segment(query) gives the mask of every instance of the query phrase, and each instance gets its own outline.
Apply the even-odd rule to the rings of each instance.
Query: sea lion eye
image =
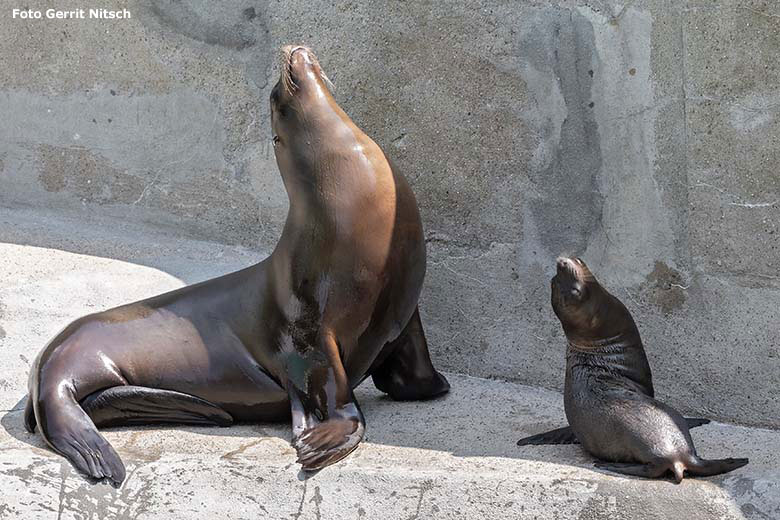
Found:
[[[570,294],[572,298],[578,301],[582,301],[584,297],[585,289],[579,283],[572,286],[570,290]]]

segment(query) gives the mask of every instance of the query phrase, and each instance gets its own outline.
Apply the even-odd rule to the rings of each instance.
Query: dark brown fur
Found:
[[[551,281],[551,303],[568,339],[564,400],[566,416],[571,428],[564,428],[519,440],[518,445],[578,442],[590,453],[601,460],[597,467],[626,474],[654,478],[671,472],[678,483],[682,480],[685,472],[699,476],[708,476],[731,471],[748,463],[747,459],[706,460],[698,458],[688,428],[708,423],[706,419],[685,419],[674,409],[654,399],[651,373],[638,330],[630,313],[623,304],[600,285],[584,262],[578,258],[558,258],[557,272]]]
[[[39,355],[31,371],[26,424],[31,432],[37,426],[47,443],[89,478],[120,485],[126,472],[117,454],[95,426],[135,425],[152,422],[228,425],[235,421],[283,420],[292,416],[293,442],[304,470],[318,469],[342,459],[358,445],[364,433],[364,418],[351,390],[370,374],[378,388],[398,399],[425,399],[445,393],[450,386],[431,364],[417,306],[427,263],[423,232],[414,194],[377,145],[350,120],[330,94],[321,67],[311,51],[304,47],[285,47],[282,75],[270,96],[276,158],[291,204],[283,233],[272,255],[258,264],[232,274],[76,320],[52,340]]]

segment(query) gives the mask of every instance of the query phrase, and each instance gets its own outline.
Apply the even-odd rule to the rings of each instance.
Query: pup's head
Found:
[[[558,257],[557,262],[557,273],[551,280],[551,303],[554,311],[561,323],[565,333],[570,342],[586,347],[637,330],[629,312],[621,302],[602,287],[583,260],[577,257]]]

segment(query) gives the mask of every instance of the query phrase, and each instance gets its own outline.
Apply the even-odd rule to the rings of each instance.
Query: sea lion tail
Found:
[[[691,475],[704,477],[727,473],[746,465],[749,462],[749,458],[730,458],[710,460],[704,459],[694,456],[685,466],[687,470]]]

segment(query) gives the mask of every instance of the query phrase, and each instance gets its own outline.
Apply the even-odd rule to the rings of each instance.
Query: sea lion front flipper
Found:
[[[656,462],[647,464],[637,463],[619,463],[603,462],[599,461],[594,463],[595,467],[601,469],[623,474],[648,478],[657,478],[663,475],[666,471],[670,469],[670,464],[666,461],[660,460]]]
[[[517,443],[518,446],[533,445],[552,445],[575,444],[579,444],[579,442],[571,428],[569,426],[534,435],[521,439]]]
[[[292,444],[298,455],[298,461],[306,472],[318,470],[339,461],[353,451],[362,440],[365,430],[365,421],[348,381],[340,356],[338,344],[333,336],[325,335],[318,340],[319,348],[292,354],[287,358],[287,387],[291,406],[293,429]]]
[[[437,397],[448,392],[451,386],[443,375],[436,371],[432,364],[418,309],[416,307],[414,313],[400,336],[389,345],[390,353],[371,373],[375,386],[395,400],[423,400]]]
[[[83,399],[80,404],[96,425],[102,427],[137,425],[153,423],[164,423],[227,426],[233,425],[233,417],[221,408],[199,397],[175,391],[128,385],[112,387],[92,393]]]
[[[709,424],[711,422],[709,419],[701,418],[685,418],[685,420],[689,429]]]

